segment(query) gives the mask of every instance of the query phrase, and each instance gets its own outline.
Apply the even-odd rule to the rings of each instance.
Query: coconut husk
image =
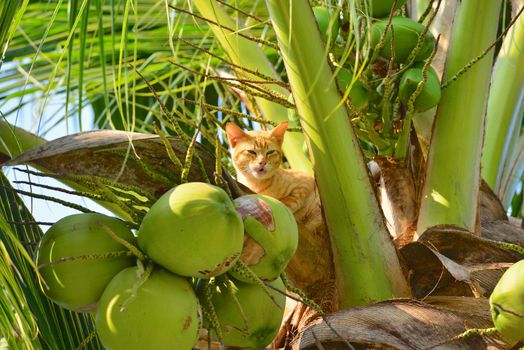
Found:
[[[418,241],[434,247],[440,253],[460,264],[473,264],[489,262],[515,262],[523,258],[524,256],[516,252],[504,249],[496,242],[473,235],[471,232],[449,225],[443,225],[430,228],[422,234]]]
[[[395,349],[424,350],[435,349],[439,350],[468,349],[508,349],[497,338],[475,335],[465,339],[452,340],[455,336],[459,335],[468,329],[468,322],[472,325],[478,325],[483,324],[485,314],[478,315],[475,322],[470,321],[471,313],[463,311],[457,308],[441,307],[410,300],[393,300],[361,307],[346,309],[318,320],[302,332],[289,344],[292,349],[350,349],[346,342],[349,342],[354,349]],[[469,306],[476,305],[468,298]]]
[[[484,238],[495,241],[505,242],[519,245],[524,248],[524,229],[507,220],[495,220],[497,221],[486,222],[482,224],[481,231],[481,237]]]
[[[380,203],[386,219],[386,224],[398,247],[401,247],[413,240],[418,212],[418,203],[414,179],[409,167],[404,164],[392,158],[377,157],[373,160],[378,164],[380,170],[379,185]]]
[[[524,257],[520,254],[503,248],[498,243],[475,236],[469,232],[449,226],[442,226],[428,229],[417,242],[410,243],[400,250],[402,257],[408,268],[408,276],[414,296],[421,299],[431,296],[439,295],[454,296],[489,296],[504,271],[515,262]]]
[[[508,219],[506,212],[500,200],[485,181],[482,178],[479,195],[480,217],[481,226],[487,223],[494,221],[507,221]]]
[[[374,157],[372,169],[378,190],[380,204],[383,211],[388,229],[394,240],[396,246],[399,248],[413,241],[415,234],[418,213],[420,192],[422,184],[421,180],[424,176],[425,162],[423,152],[414,128],[412,128],[410,134],[409,152],[406,160],[401,161],[390,157]]]
[[[462,295],[471,296],[475,293],[482,296],[483,292],[478,284],[475,283],[467,269],[433,249],[419,242],[414,242],[401,249],[401,253],[405,261],[408,261],[409,271],[409,282],[411,286],[414,297],[423,299],[431,295]]]

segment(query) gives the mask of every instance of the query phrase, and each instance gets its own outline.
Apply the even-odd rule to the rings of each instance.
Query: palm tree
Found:
[[[373,39],[372,1],[326,1],[284,0],[248,1],[196,0],[189,2],[150,0],[131,1],[71,0],[67,2],[11,1],[0,7],[0,45],[6,47],[0,79],[0,109],[6,121],[33,106],[38,127],[34,134],[0,120],[0,161],[15,158],[17,164],[32,164],[38,171],[20,169],[32,177],[56,177],[85,197],[94,199],[137,227],[147,206],[173,185],[187,181],[207,181],[226,188],[234,197],[244,193],[230,176],[233,171],[221,128],[229,120],[246,128],[267,127],[289,119],[292,124],[283,147],[289,167],[314,174],[322,201],[326,226],[322,232],[310,232],[301,226],[301,245],[287,272],[292,282],[330,313],[333,321],[354,317],[355,307],[403,297],[420,299],[427,294],[478,296],[474,303],[483,303],[503,270],[484,267],[477,276],[465,265],[474,253],[467,245],[498,254],[505,268],[523,256],[518,253],[507,253],[505,249],[519,250],[518,246],[489,242],[478,237],[506,220],[505,209],[518,214],[523,199],[514,182],[522,172],[520,129],[523,78],[524,58],[518,39],[523,33],[522,1],[441,1],[413,0],[383,20],[376,43]],[[42,232],[7,180],[3,179],[0,222],[3,287],[0,338],[12,347],[66,349],[82,346],[100,348],[90,316],[66,312],[48,301],[41,293],[31,255]],[[440,37],[437,48],[419,64],[424,77],[407,101],[401,102],[399,91],[401,75],[415,64],[428,28],[436,28],[450,20],[454,26]],[[44,143],[46,134],[64,124],[86,130],[85,115],[94,115],[94,128],[136,132],[131,143],[117,131],[64,139],[51,150],[23,152]],[[426,83],[431,60],[441,76],[442,96],[437,107],[421,113],[414,104]],[[418,38],[387,40],[393,14],[407,13],[422,23]],[[383,58],[383,49],[399,46],[410,40],[413,50],[404,62]],[[328,29],[318,28],[313,5],[329,8]],[[420,280],[419,263],[425,259],[438,267],[425,282]],[[495,197],[481,183],[481,173],[505,204],[478,205]],[[364,107],[357,106],[354,87],[360,83],[367,95]],[[522,244],[522,232],[512,228],[513,236],[495,238]],[[90,209],[40,194],[41,198],[86,211]],[[448,333],[431,340],[442,341],[465,330],[462,324]],[[453,256],[444,248],[449,243],[468,258]],[[490,285],[477,285],[484,275],[496,273]],[[446,300],[452,309],[464,308],[462,302]],[[378,185],[368,173],[378,165]],[[459,294],[450,286],[456,282],[463,288]],[[438,67],[439,56],[445,57],[446,67]],[[148,134],[157,134],[158,142],[149,142]],[[51,105],[57,105],[55,115],[47,115]],[[467,272],[469,277],[460,280],[458,270]],[[349,71],[347,85],[339,76]],[[323,341],[337,341],[328,335]],[[331,30],[340,23],[341,31]]]

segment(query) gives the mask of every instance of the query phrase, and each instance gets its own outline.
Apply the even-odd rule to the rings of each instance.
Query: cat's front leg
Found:
[[[294,189],[290,194],[284,197],[279,200],[286,205],[294,214],[299,210],[305,206],[306,198],[310,191],[308,187],[304,186],[305,187],[298,187]]]
[[[300,201],[296,198],[289,196],[288,197],[282,198],[279,200],[284,204],[290,209],[292,213],[296,213],[301,207],[301,205]]]

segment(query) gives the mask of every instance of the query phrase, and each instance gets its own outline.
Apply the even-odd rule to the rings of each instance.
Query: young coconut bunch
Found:
[[[440,99],[441,88],[439,79],[430,64],[435,52],[436,42],[435,38],[428,32],[427,27],[409,18],[397,16],[392,16],[388,18],[375,21],[370,28],[371,35],[370,44],[374,49],[369,68],[365,71],[368,81],[374,81],[378,78],[379,85],[371,85],[381,96],[380,102],[375,106],[376,114],[382,124],[382,131],[379,127],[379,134],[390,144],[406,135],[410,129],[411,119],[416,112],[423,112],[436,106]],[[404,140],[400,139],[395,155],[403,156]],[[395,125],[401,121],[402,129]],[[391,147],[386,153],[391,152]],[[384,69],[379,68],[384,65]]]
[[[179,185],[166,193],[152,206],[144,218],[139,229],[138,240],[139,247],[157,264],[177,275],[199,279],[199,288],[204,290],[200,297],[206,318],[222,339],[220,315],[226,307],[221,307],[217,314],[207,295],[217,276],[230,283],[230,279],[223,274],[233,269],[256,280],[259,284],[253,285],[259,293],[254,293],[257,299],[262,293],[270,303],[274,303],[275,296],[248,267],[238,262],[244,242],[244,224],[235,204],[221,188],[205,183],[193,182]],[[293,219],[294,228],[291,249],[287,249],[285,261],[274,256],[269,262],[280,267],[269,277],[276,279],[296,249],[297,235],[296,224]],[[268,343],[273,339],[280,324],[281,316],[277,314],[278,322],[271,326],[272,331],[262,338]],[[105,330],[111,328],[100,319],[100,323]],[[283,313],[284,296],[279,305]],[[236,306],[230,310],[231,314],[238,310]],[[262,340],[258,340],[254,343],[257,347]],[[287,221],[282,225],[290,225]],[[290,213],[285,212],[289,219]],[[129,282],[125,288],[129,288]],[[224,340],[230,339],[226,336]]]
[[[205,183],[194,182],[179,185],[164,194],[151,207],[141,223],[138,235],[138,245],[151,261],[147,261],[147,268],[140,262],[137,267],[124,270],[112,280],[102,295],[96,318],[96,326],[101,341],[107,349],[142,349],[146,348],[163,349],[191,349],[197,341],[200,327],[200,306],[190,280],[192,278],[208,278],[222,274],[229,270],[239,257],[243,240],[243,225],[240,216],[236,211],[234,204],[225,191],[218,187]]]
[[[50,227],[41,240],[36,253],[36,263],[42,279],[42,289],[49,298],[59,305],[69,310],[80,312],[95,310],[99,299],[107,285],[116,274],[122,270],[135,264],[135,258],[136,248],[133,249],[134,236],[126,223],[116,218],[96,213],[83,213],[68,216],[60,220]]]
[[[223,274],[231,268],[238,259],[242,248],[243,236],[243,224],[234,204],[225,191],[218,187],[206,183],[192,182],[178,185],[160,197],[151,207],[142,222],[138,234],[138,245],[150,260],[145,269],[141,262],[138,267],[126,269],[114,278],[105,290],[100,302],[96,318],[96,326],[101,341],[107,349],[142,349],[146,348],[163,349],[191,349],[197,341],[200,324],[200,304],[191,284],[192,279],[202,278],[206,279]]]
[[[345,13],[343,21],[356,21],[361,31],[356,35],[365,40],[355,40],[355,33],[349,34],[345,37],[342,32],[332,42],[326,44],[330,52],[329,59],[334,72],[338,87],[348,107],[356,133],[365,145],[364,149],[370,157],[377,155],[404,157],[407,140],[413,117],[436,106],[440,100],[441,88],[438,77],[430,65],[436,46],[436,38],[427,30],[435,15],[430,17],[426,26],[400,14],[405,1],[383,1],[361,0],[357,4],[356,18],[348,18]],[[326,32],[325,17],[319,17],[315,10],[317,22],[322,33]],[[329,11],[325,8],[322,13]]]
[[[373,23],[370,29],[371,35],[371,47],[378,47],[378,54],[382,57],[388,60],[394,59],[397,63],[402,64],[409,63],[408,59],[418,44],[420,38],[422,38],[422,44],[418,51],[414,56],[414,61],[418,62],[426,60],[431,54],[435,45],[435,39],[431,34],[425,33],[425,26],[407,17],[395,16],[390,19],[382,19]]]

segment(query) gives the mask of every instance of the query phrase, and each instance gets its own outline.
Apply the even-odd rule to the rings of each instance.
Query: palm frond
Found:
[[[18,24],[22,15],[23,14],[28,3],[28,0],[8,0],[0,3],[0,67],[3,60],[4,54],[8,46],[8,43],[13,34],[15,29]]]

